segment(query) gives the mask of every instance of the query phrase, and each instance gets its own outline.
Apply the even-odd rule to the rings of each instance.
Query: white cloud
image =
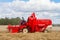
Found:
[[[7,17],[11,17],[9,18],[14,17],[22,17],[22,16],[26,18],[26,20],[28,16],[33,12],[35,12],[38,18],[52,18],[50,19],[54,20],[54,22],[57,22],[57,20],[55,21],[54,19],[58,19],[54,17],[60,16],[60,3],[51,2],[50,0],[31,0],[27,2],[22,1],[18,0],[14,0],[14,1],[6,3],[0,3],[0,18],[3,17],[1,18]]]
[[[52,2],[49,0],[31,0],[27,2],[21,1],[14,1],[10,4],[11,6],[11,8],[14,7],[13,9],[16,11],[39,11],[44,10],[47,11],[45,10],[50,11],[52,10],[52,11],[56,10],[60,10],[60,4],[59,6],[60,3],[56,3]]]

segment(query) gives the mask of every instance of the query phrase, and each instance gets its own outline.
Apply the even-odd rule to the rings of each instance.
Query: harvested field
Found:
[[[19,33],[0,33],[0,40],[60,40],[60,32],[53,32],[49,33],[25,33],[27,34]]]
[[[5,26],[0,26],[0,40],[60,40],[60,32],[59,31],[53,31],[55,32],[51,31],[53,32],[44,33],[40,32],[34,33],[24,33],[26,34],[22,33],[9,33],[5,32],[7,31],[6,27],[7,27],[7,25]],[[54,29],[56,30],[58,28]],[[2,31],[1,32],[1,30],[2,30]]]

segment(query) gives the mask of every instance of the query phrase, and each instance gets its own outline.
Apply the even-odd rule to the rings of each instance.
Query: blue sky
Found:
[[[22,16],[26,18],[26,20],[28,16],[33,12],[35,12],[35,14],[36,14],[38,18],[45,18],[52,19],[54,25],[55,24],[60,24],[60,0],[0,0],[0,18],[5,18],[6,17],[10,18],[19,17],[21,18]]]
[[[60,1],[60,0],[51,0],[57,3],[59,3]]]
[[[0,2],[12,2],[14,0],[0,0]],[[59,3],[60,1],[60,0],[50,0],[53,1],[57,3]],[[28,0],[20,0],[23,1],[30,1]]]
[[[14,0],[0,0],[0,2],[12,2]]]
[[[0,0],[0,2],[12,2],[14,0]],[[19,0],[22,1],[30,1],[28,0]]]

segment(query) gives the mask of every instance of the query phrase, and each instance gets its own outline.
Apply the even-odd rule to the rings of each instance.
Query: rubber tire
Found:
[[[26,28],[25,28],[21,31],[24,33],[28,33],[28,29]]]
[[[45,30],[44,33],[47,33],[48,31],[49,30]]]
[[[47,32],[51,32],[52,31],[52,27],[47,29],[46,28]]]

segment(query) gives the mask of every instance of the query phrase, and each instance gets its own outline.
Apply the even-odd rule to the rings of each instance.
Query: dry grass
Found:
[[[48,33],[25,33],[27,34],[19,33],[0,33],[0,40],[60,40],[60,32],[52,32]]]
[[[3,28],[2,26],[2,29],[4,29],[4,31],[2,31],[0,30],[0,40],[60,40],[60,32],[49,32],[49,33],[26,33],[24,34],[24,33],[8,33],[6,31],[4,28],[6,27]],[[1,28],[1,27],[0,27]]]

